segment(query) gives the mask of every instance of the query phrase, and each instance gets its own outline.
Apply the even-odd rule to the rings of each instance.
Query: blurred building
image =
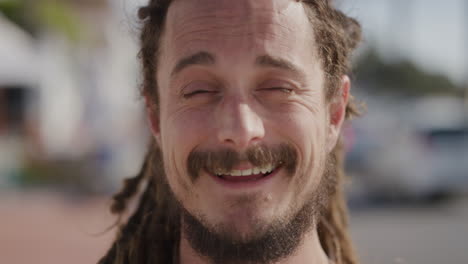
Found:
[[[77,31],[74,36],[46,25],[40,28],[34,37],[4,17],[0,15],[0,161],[0,182],[13,184],[31,162],[52,163],[54,168],[61,168],[56,172],[67,178],[67,172],[79,170],[89,175],[87,181],[109,186],[124,177],[134,174],[140,162],[148,139],[143,112],[138,91],[137,43],[131,35],[132,24],[122,25],[127,18],[120,7],[110,5],[110,1],[81,1],[65,1],[76,20]],[[71,173],[76,177],[81,177],[79,173]],[[53,180],[61,180],[59,175]]]

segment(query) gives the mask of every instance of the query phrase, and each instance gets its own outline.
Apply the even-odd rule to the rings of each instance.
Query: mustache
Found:
[[[209,172],[214,172],[219,170],[224,171],[230,171],[238,164],[242,162],[249,162],[256,167],[264,167],[271,164],[276,165],[281,164],[291,176],[295,173],[297,162],[297,150],[290,144],[283,143],[270,147],[264,144],[255,145],[247,149],[245,152],[241,153],[231,148],[223,148],[215,151],[205,150],[195,150],[190,153],[187,162],[187,169],[192,180],[195,181],[199,176],[201,170],[205,169]]]

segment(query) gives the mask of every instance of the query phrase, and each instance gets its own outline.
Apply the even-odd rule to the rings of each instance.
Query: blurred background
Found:
[[[108,212],[111,194],[119,188],[122,179],[135,174],[141,163],[149,137],[142,104],[138,91],[141,78],[137,58],[139,25],[136,15],[138,6],[144,4],[145,0],[0,0],[0,263],[14,264],[95,263],[110,245],[115,230],[103,232],[116,221]],[[347,171],[351,177],[346,189],[351,210],[351,230],[363,263],[435,263],[468,263],[468,49],[468,2],[461,0],[336,0],[341,9],[361,22],[365,39],[354,59],[353,92],[356,98],[366,104],[365,115],[347,124],[344,133],[347,140]]]

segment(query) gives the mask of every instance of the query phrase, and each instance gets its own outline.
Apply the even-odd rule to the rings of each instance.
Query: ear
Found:
[[[156,142],[160,147],[161,145],[160,120],[159,116],[159,112],[153,100],[151,95],[145,94],[144,97],[145,101],[146,111],[148,122],[151,132],[156,141]]]
[[[346,115],[346,109],[349,97],[350,87],[350,78],[346,75],[342,75],[341,81],[339,89],[333,97],[328,104],[329,115],[328,122],[328,131],[327,150],[329,154],[332,151],[336,145],[340,136],[341,129]]]

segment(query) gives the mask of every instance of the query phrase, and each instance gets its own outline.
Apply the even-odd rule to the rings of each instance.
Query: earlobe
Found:
[[[346,114],[346,107],[348,102],[350,86],[351,86],[349,77],[347,75],[343,75],[341,79],[341,83],[338,91],[333,98],[332,97],[329,103],[329,115],[328,144],[327,148],[328,152],[331,152],[337,143],[339,138],[343,122],[344,122]]]

